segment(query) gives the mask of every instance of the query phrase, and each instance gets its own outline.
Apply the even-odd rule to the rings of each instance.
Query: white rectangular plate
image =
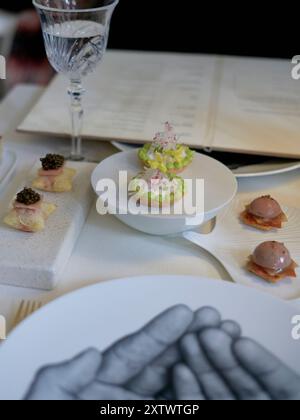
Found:
[[[0,160],[0,190],[2,190],[6,185],[12,176],[16,167],[17,159],[15,152],[6,150],[4,150],[2,154],[2,156]]]
[[[45,201],[57,204],[57,211],[48,218],[45,231],[33,234],[16,231],[6,226],[3,222],[4,215],[8,212],[10,203],[2,207],[0,213],[0,283],[9,285],[48,290],[55,288],[60,274],[68,261],[87,217],[93,201],[93,194],[90,184],[91,173],[95,166],[90,163],[72,163],[68,162],[67,166],[76,169],[77,173],[74,182],[73,192],[63,194],[43,193]],[[38,162],[20,188],[24,186],[29,186],[39,166]]]

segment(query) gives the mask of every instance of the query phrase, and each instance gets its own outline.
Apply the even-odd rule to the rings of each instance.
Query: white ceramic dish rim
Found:
[[[30,322],[33,318],[42,317],[44,312],[62,302],[65,300],[72,300],[73,296],[95,289],[99,289],[103,285],[107,285],[111,283],[116,287],[125,281],[129,281],[144,280],[149,281],[154,278],[158,281],[158,279],[169,280],[174,280],[187,279],[195,281],[205,281],[208,285],[211,281],[215,288],[218,284],[222,287],[235,288],[242,290],[246,290],[251,294],[258,294],[265,297],[265,298],[284,305],[292,309],[296,309],[293,303],[297,300],[291,301],[285,301],[273,295],[245,285],[240,283],[233,282],[218,278],[212,278],[204,276],[186,275],[167,275],[163,274],[161,275],[137,275],[105,280],[99,283],[91,284],[58,297],[45,305],[38,311],[22,321],[21,323],[16,326],[10,334],[11,337],[17,334],[18,330],[22,329],[23,324]]]
[[[277,175],[284,174],[295,171],[299,169],[300,169],[300,162],[299,162],[292,165],[288,165],[285,167],[280,168],[282,169],[276,169],[268,171],[259,172],[251,173],[244,173],[246,174],[240,173],[240,174],[233,172],[237,178],[241,179],[242,178],[251,178]]]
[[[283,174],[295,171],[296,170],[300,169],[300,161],[295,163],[294,165],[290,164],[287,164],[287,166],[276,169],[263,171],[259,172],[251,172],[239,173],[238,170],[232,170],[233,173],[238,179],[243,178],[250,178],[263,177]],[[124,146],[124,144],[116,141],[111,142],[111,144],[117,149],[121,151],[128,151],[130,147],[130,148],[134,148],[134,147],[138,148],[139,146],[132,145],[131,147],[129,146]],[[249,168],[250,171],[251,166],[255,166],[256,167],[261,164],[257,164],[256,165],[247,165]]]

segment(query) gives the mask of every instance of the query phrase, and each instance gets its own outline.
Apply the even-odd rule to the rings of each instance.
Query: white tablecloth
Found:
[[[9,326],[17,306],[22,299],[35,299],[46,303],[66,293],[90,284],[127,276],[161,274],[195,275],[229,280],[228,275],[212,256],[188,243],[184,239],[155,237],[149,236],[135,231],[123,225],[112,216],[100,217],[94,207],[91,212],[72,256],[66,268],[61,277],[58,288],[52,292],[45,292],[4,286],[0,286],[0,314],[7,317]],[[56,151],[62,146],[69,147],[68,141],[30,135],[14,132],[16,128],[37,98],[41,93],[41,89],[34,86],[25,86],[21,85],[11,92],[0,106],[0,134],[5,132],[4,140],[5,147],[16,152],[19,158],[17,169],[12,181],[4,191],[0,191],[0,205],[10,198],[14,193],[24,173],[28,170],[35,160],[45,153]],[[300,170],[291,173],[277,176],[240,180],[239,185],[239,193],[241,197],[252,192],[258,195],[269,193],[275,196],[287,206],[300,207]],[[101,160],[116,151],[111,145],[98,142],[86,142],[85,147]]]

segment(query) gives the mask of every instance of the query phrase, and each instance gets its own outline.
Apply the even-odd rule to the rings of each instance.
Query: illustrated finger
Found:
[[[233,346],[233,350],[236,357],[244,368],[254,376],[274,400],[300,400],[300,376],[298,375],[289,368],[276,357],[254,341],[249,339],[244,338],[235,342]]]
[[[234,340],[240,338],[242,334],[242,330],[239,324],[234,321],[223,321],[221,324],[220,328],[226,333]]]
[[[160,355],[166,351],[169,347],[178,341],[188,328],[193,319],[193,313],[190,309],[183,305],[179,305],[164,312],[153,320],[138,332],[119,341],[107,350],[103,355],[103,361],[97,378],[101,381],[119,385],[126,383],[137,375]]]
[[[243,368],[235,357],[232,349],[233,341],[231,337],[223,331],[215,329],[203,331],[199,336],[200,343],[206,354],[210,362],[223,378],[238,399],[245,400],[269,400],[268,396],[257,381]]]
[[[83,390],[79,393],[78,398],[80,400],[92,401],[107,400],[111,401],[116,400],[130,401],[133,400],[142,400],[144,399],[151,400],[151,397],[143,397],[127,390],[121,387],[101,383],[101,382],[96,381],[90,385]]]
[[[168,387],[165,389],[160,393],[155,396],[156,401],[157,400],[161,400],[165,401],[168,400],[172,401],[176,400],[174,393],[174,391],[172,387]],[[170,384],[171,382],[171,377],[170,379]]]
[[[173,384],[175,395],[177,400],[204,400],[205,398],[202,392],[199,384],[195,375],[186,365],[182,364],[178,364],[173,371]]]
[[[101,364],[102,358],[100,353],[94,349],[88,349],[70,360],[59,364],[45,367],[39,371],[25,399],[29,399],[33,396],[41,395],[43,399],[48,395],[51,395],[51,399],[67,399],[69,394],[71,397],[77,393],[82,389],[94,381]]]
[[[177,342],[176,344],[170,347],[152,363],[152,364],[145,368],[141,374],[134,378],[127,384],[126,388],[134,392],[138,392],[144,395],[154,395],[162,391],[167,385],[170,379],[170,374],[169,370],[176,364],[182,361],[182,356]],[[194,315],[194,319],[189,327],[187,332],[198,332],[206,328],[220,327],[221,321],[221,317],[218,311],[210,307],[203,307],[196,311]]]
[[[199,332],[204,329],[209,328],[217,328],[220,326],[221,322],[221,316],[219,312],[215,309],[211,307],[203,307],[196,311],[194,315],[194,319],[189,329],[190,334],[191,333],[195,333]]]
[[[225,382],[219,372],[215,370],[200,345],[196,335],[191,334],[184,337],[181,341],[181,348],[184,359],[186,363],[195,375],[201,387],[203,393],[208,400],[235,400],[234,396],[230,389]]]

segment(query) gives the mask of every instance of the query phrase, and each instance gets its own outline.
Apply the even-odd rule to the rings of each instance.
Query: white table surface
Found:
[[[182,239],[172,238],[153,237],[137,232],[122,224],[112,216],[99,216],[94,205],[73,254],[60,280],[59,285],[55,291],[48,292],[4,286],[0,286],[0,314],[6,316],[9,328],[17,307],[22,299],[34,299],[46,303],[64,294],[79,288],[95,283],[128,276],[162,274],[192,275],[229,280],[229,276],[214,258],[205,252]],[[5,148],[16,151],[19,159],[16,172],[11,182],[0,194],[0,205],[5,205],[7,201],[14,193],[23,176],[29,169],[35,160],[45,153],[58,151],[60,147],[69,147],[69,141],[19,133],[14,131],[43,90],[35,86],[20,85],[11,92],[0,105],[0,134],[4,135],[3,139]],[[300,170],[288,174],[276,176],[251,179],[246,179],[239,181],[239,196],[251,193],[259,195],[269,193],[275,196],[287,206],[300,207]],[[85,142],[85,147],[101,160],[117,150],[109,144],[98,142]]]

